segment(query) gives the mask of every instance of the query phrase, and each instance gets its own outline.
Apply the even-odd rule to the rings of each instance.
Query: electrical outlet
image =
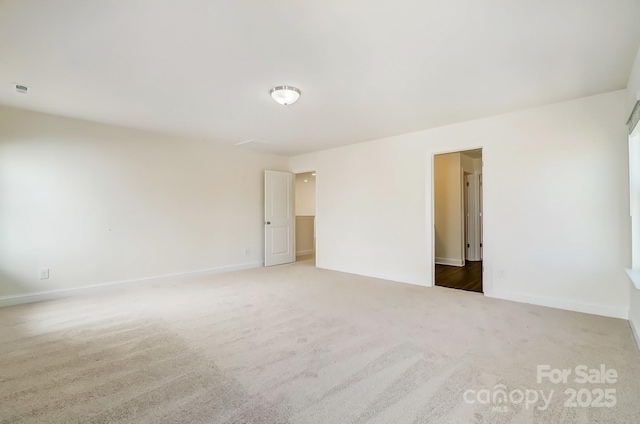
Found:
[[[43,268],[42,270],[41,268],[39,275],[40,279],[48,279],[49,277],[49,269],[47,268]]]
[[[502,268],[500,271],[499,269],[499,278],[505,278],[505,272]]]
[[[249,256],[250,252],[250,248],[245,248],[243,252],[244,256]]]

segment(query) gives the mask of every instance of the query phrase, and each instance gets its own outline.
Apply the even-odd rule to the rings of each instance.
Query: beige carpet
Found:
[[[240,272],[160,285],[105,292],[101,294],[0,309],[0,423],[512,423],[640,423],[640,356],[626,321],[586,315],[486,298],[478,294],[442,288],[425,288],[316,269],[308,262]],[[555,368],[598,367],[601,363],[616,370],[619,376],[616,384],[536,383],[536,366],[548,364]],[[546,411],[517,402],[497,405],[479,403],[473,393],[494,388],[503,383],[507,392],[533,390],[556,391]],[[615,388],[615,407],[565,407],[566,388]]]

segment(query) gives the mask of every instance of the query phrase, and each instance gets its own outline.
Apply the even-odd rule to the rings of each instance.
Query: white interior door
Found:
[[[467,223],[466,232],[467,246],[467,259],[471,261],[477,261],[481,260],[481,226],[479,174],[465,174],[465,183],[466,187],[465,198],[466,208],[465,208]]]
[[[464,173],[464,203],[465,225],[464,229],[465,233],[465,260],[474,260],[473,237],[474,230],[471,206],[473,198],[471,191],[471,186],[473,182],[472,174]]]
[[[482,174],[478,174],[478,181],[479,185],[478,189],[479,193],[479,208],[478,206],[479,212],[479,259],[482,260],[483,258],[483,185]]]
[[[265,266],[270,266],[294,262],[295,258],[295,252],[294,177],[293,173],[265,170]]]

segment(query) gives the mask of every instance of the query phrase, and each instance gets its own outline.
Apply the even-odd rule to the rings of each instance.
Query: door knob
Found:
[[[268,221],[267,220],[266,225],[270,225],[272,223]]]

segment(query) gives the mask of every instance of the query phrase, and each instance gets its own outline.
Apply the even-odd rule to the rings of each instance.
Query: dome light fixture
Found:
[[[270,92],[271,97],[277,102],[282,105],[289,105],[295,103],[299,98],[301,94],[300,90],[294,87],[285,85],[283,86],[277,86],[271,89]]]

